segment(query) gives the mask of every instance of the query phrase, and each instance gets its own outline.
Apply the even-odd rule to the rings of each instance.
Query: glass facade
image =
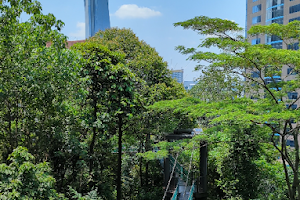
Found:
[[[270,35],[266,35],[266,44],[268,44],[272,46],[274,48],[278,49],[282,49],[282,39],[279,37],[274,35],[268,36]]]
[[[294,110],[297,109],[297,105],[295,104],[294,104],[291,106],[288,104],[286,104],[286,108],[289,108],[290,106],[290,109]]]
[[[282,49],[282,41],[280,42],[272,43],[271,46],[276,49]]]
[[[259,78],[260,76],[260,72],[259,71],[255,71],[251,73],[251,77],[254,78]]]
[[[298,95],[298,93],[296,92],[289,92],[288,94],[288,98],[291,99],[297,99]]]
[[[297,42],[293,44],[289,44],[287,47],[288,49],[295,50],[299,50],[299,42]]]
[[[272,77],[264,77],[264,80],[265,84],[276,83],[282,82],[281,81],[281,77],[279,76],[274,76]]]
[[[291,147],[295,147],[295,145],[294,140],[286,140],[286,145]]]
[[[283,5],[279,5],[281,6],[272,7],[269,9],[267,9],[266,21],[267,20],[271,20],[275,18],[275,19],[278,18],[283,17],[283,13],[284,7]]]
[[[271,19],[267,21],[266,20],[266,25],[269,25],[273,23],[282,24],[283,24],[283,15],[282,17],[274,18],[276,19]]]
[[[275,7],[279,5],[284,4],[284,0],[267,0],[266,5],[267,9],[273,7]]]
[[[289,67],[287,70],[287,74],[292,75],[294,75],[298,74],[297,71],[296,71],[292,68]]]
[[[260,38],[255,38],[257,39],[252,39],[251,44],[253,45],[260,44],[261,40],[260,42]]]
[[[108,6],[108,0],[84,0],[85,12],[85,37],[88,38],[93,36],[100,30],[104,30],[108,28],[110,28],[110,22]]]
[[[297,18],[293,18],[289,19],[289,22],[295,21],[296,20],[300,21],[300,17],[295,17]]]
[[[254,6],[253,5],[252,12],[253,13],[255,13],[261,11],[261,4],[258,5]]]
[[[255,24],[261,22],[261,16],[255,16],[257,17],[253,17],[252,20],[252,24]]]
[[[267,35],[266,38],[266,43],[271,44],[275,42],[282,42],[281,38],[277,36],[273,35],[271,36]]]
[[[299,12],[300,10],[300,4],[292,6],[289,8],[289,13],[291,14],[292,13]]]

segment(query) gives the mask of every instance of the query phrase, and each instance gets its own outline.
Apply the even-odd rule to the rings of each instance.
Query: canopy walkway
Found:
[[[190,162],[188,168],[186,168],[181,164],[177,160],[179,153],[177,153],[176,158],[170,155],[162,161],[160,161],[164,168],[165,192],[162,200],[206,200],[208,195],[207,192],[207,143],[204,141],[200,141],[200,151],[199,174],[191,173],[192,160],[193,160],[194,147],[191,155]],[[174,130],[174,132],[170,134],[166,135],[166,139],[170,142],[183,139],[190,139],[194,137],[195,133],[194,129],[183,129],[179,130]]]
[[[190,166],[188,171],[181,164],[177,162],[177,159],[172,156],[168,157],[171,169],[173,169],[171,175],[169,179],[169,183],[166,189],[165,194],[163,198],[163,200],[193,200],[193,196],[195,188],[195,183],[192,179],[190,172]]]

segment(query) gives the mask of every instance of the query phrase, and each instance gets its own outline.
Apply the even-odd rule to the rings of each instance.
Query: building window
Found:
[[[289,19],[289,22],[295,21],[296,20],[300,21],[300,17],[295,17],[297,18],[293,18]]]
[[[253,17],[252,20],[252,24],[260,23],[261,21],[261,16],[255,16],[257,17]]]
[[[291,50],[299,50],[299,42],[293,44],[289,44],[287,48]]]
[[[298,93],[296,92],[288,92],[288,98],[291,99],[297,99],[298,95]]]
[[[261,4],[258,5],[254,6],[253,5],[252,12],[253,13],[255,13],[261,11]]]
[[[300,10],[300,4],[296,4],[298,5],[291,6],[289,9],[289,13],[291,14],[292,13],[299,12]]]
[[[267,13],[266,20],[268,20],[279,17],[282,17],[283,15],[284,6],[282,5],[283,6],[272,7],[269,9],[267,9]]]
[[[286,146],[295,147],[294,140],[286,140]]]
[[[271,44],[272,48],[278,49],[282,49],[282,41],[279,41],[281,42],[273,43]]]
[[[266,25],[269,25],[273,23],[282,24],[283,24],[283,16],[281,17],[279,17],[275,19],[271,19],[266,21]]]
[[[292,68],[288,68],[287,70],[287,74],[290,75],[295,75],[299,73]]]
[[[270,77],[264,77],[264,80],[265,84],[276,83],[282,82],[281,81],[281,77],[279,76],[273,76],[272,78]]]
[[[272,36],[268,35],[266,37],[266,43],[272,44],[274,42],[281,41],[283,40],[279,37],[275,35],[270,35]]]
[[[255,38],[257,39],[252,39],[251,42],[252,45],[260,44],[261,43],[260,38]]]
[[[284,3],[284,0],[267,0],[267,4],[266,2],[267,8],[278,6]]]
[[[297,107],[296,103],[295,105],[294,103],[290,108],[290,109],[295,110]],[[286,108],[289,108],[290,105],[288,104],[286,104]]]
[[[257,0],[253,0],[253,2],[259,1]]]
[[[260,72],[258,71],[254,71],[251,73],[251,77],[254,78],[259,78],[260,76]]]

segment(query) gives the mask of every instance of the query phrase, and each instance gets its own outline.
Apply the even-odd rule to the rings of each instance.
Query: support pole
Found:
[[[164,180],[164,186],[167,187],[168,182],[170,178],[170,172],[171,174],[170,166],[171,168],[170,164],[170,160],[168,156],[167,158],[164,159],[164,177],[165,175]]]
[[[205,141],[201,141],[200,144],[200,161],[199,166],[200,172],[200,176],[198,180],[197,188],[197,192],[195,195],[195,200],[207,200],[207,195],[208,197],[207,190],[207,155],[208,153],[207,148],[207,144]]]

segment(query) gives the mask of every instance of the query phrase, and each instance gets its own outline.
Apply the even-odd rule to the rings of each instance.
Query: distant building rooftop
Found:
[[[87,40],[77,40],[75,41],[67,41],[67,48],[69,48],[75,44],[78,43],[82,43],[86,41]],[[46,45],[46,47],[50,47],[51,46],[51,42],[47,42]]]

